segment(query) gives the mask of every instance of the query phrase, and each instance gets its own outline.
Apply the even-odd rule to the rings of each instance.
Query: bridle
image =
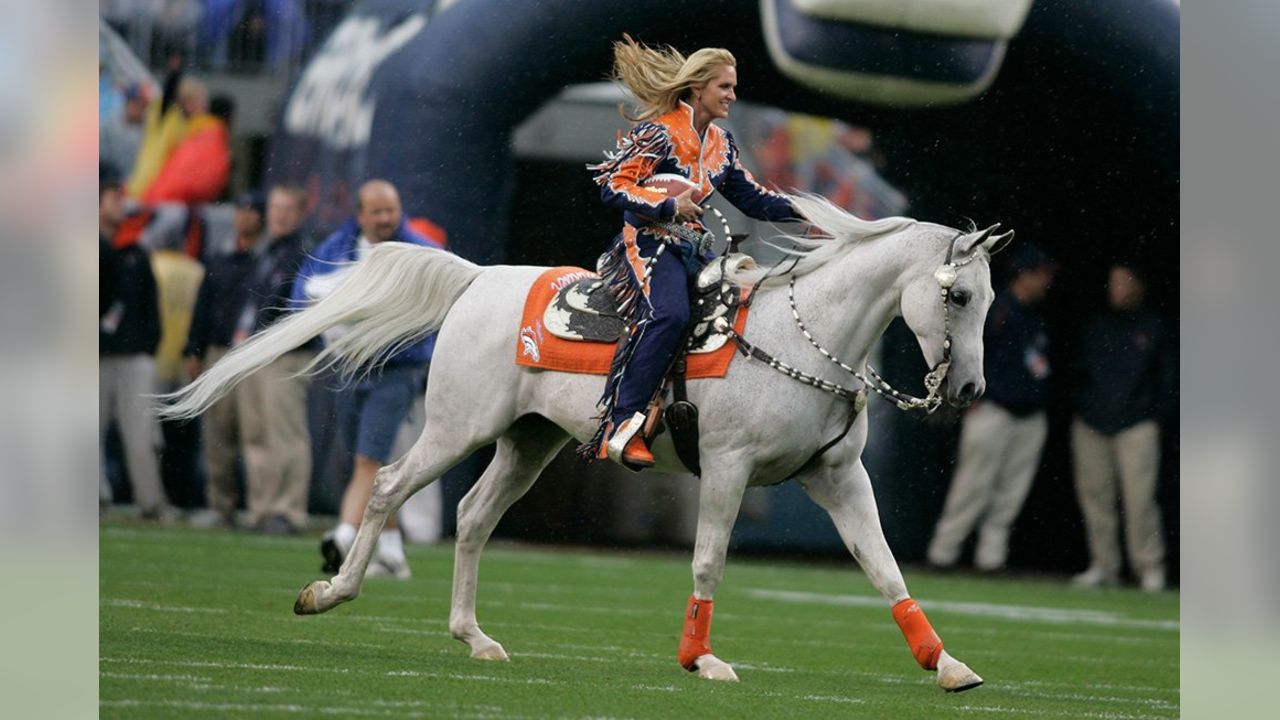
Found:
[[[980,253],[974,252],[959,260],[954,258],[955,244],[965,233],[957,233],[949,242],[945,262],[933,272],[942,302],[944,331],[943,356],[925,375],[924,382],[927,393],[923,399],[895,389],[868,364],[865,375],[856,370],[825,349],[810,333],[799,314],[794,295],[795,277],[789,280],[788,297],[793,319],[808,342],[831,362],[852,375],[862,383],[863,388],[854,390],[799,371],[752,344],[735,331],[725,318],[718,318],[715,324],[716,330],[726,335],[735,342],[744,355],[760,360],[787,376],[853,403],[853,413],[860,412],[866,402],[866,389],[879,394],[903,411],[920,409],[930,415],[942,405],[941,389],[948,372],[951,358],[952,338],[949,317],[949,293],[958,277],[959,269],[971,263]],[[994,226],[983,233],[985,238],[994,230]]]

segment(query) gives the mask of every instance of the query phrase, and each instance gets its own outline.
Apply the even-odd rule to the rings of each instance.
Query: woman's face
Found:
[[[730,104],[737,100],[735,90],[737,82],[736,68],[732,66],[720,66],[717,70],[715,75],[706,85],[693,89],[693,104],[695,111],[695,115],[702,115],[711,119],[728,118]]]

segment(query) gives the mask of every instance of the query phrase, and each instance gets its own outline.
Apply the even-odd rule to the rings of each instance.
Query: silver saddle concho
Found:
[[[621,338],[625,327],[625,320],[618,315],[616,303],[600,277],[587,277],[560,290],[548,305],[543,315],[543,326],[554,336],[573,341],[616,342]],[[740,293],[738,286],[723,280],[721,259],[708,264],[697,276],[694,292],[691,296],[690,336],[686,351],[691,354],[709,353],[719,349],[729,340],[729,336],[718,331],[715,326],[717,319],[724,318],[732,328],[737,316]],[[724,269],[729,272],[754,267],[754,259],[742,253],[733,253],[723,260]]]

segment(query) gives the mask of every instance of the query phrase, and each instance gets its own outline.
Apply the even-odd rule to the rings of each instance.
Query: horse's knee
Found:
[[[396,500],[402,484],[401,478],[390,472],[390,468],[384,467],[378,471],[375,476],[371,493],[367,506],[368,510],[375,513],[389,513],[395,510],[397,504]]]
[[[484,534],[480,526],[476,499],[466,495],[459,504],[457,511],[457,522],[455,546],[458,551],[465,552],[477,550],[483,543]]]

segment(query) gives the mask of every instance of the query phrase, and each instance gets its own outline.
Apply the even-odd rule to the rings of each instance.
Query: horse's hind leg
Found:
[[[938,685],[954,693],[982,685],[983,680],[965,665],[949,655],[916,601],[910,598],[900,570],[884,537],[869,477],[860,460],[821,466],[797,479],[811,498],[830,514],[844,542],[878,591],[893,604],[893,615],[917,661],[925,670],[938,670]]]
[[[438,423],[429,422],[422,435],[409,452],[393,464],[381,468],[375,476],[373,489],[354,542],[346,557],[338,574],[329,581],[316,581],[304,586],[295,603],[294,612],[298,614],[314,614],[324,612],[339,604],[352,600],[358,595],[363,577],[387,518],[401,506],[413,493],[432,482],[464,458],[478,446],[475,441],[459,437]]]
[[[525,416],[498,440],[495,456],[481,477],[459,504],[452,602],[449,625],[452,636],[468,645],[473,658],[488,660],[507,660],[508,656],[502,646],[482,632],[476,619],[475,602],[479,559],[483,548],[500,519],[513,503],[525,494],[542,471],[568,439],[567,434],[551,422],[538,416]]]

